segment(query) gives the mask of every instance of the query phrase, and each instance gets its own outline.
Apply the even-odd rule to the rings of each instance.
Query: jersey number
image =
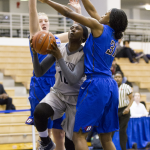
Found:
[[[60,71],[59,71],[61,82],[64,82],[62,83],[68,84],[68,83],[65,78],[65,77],[62,76],[62,72]],[[64,77],[64,81],[63,79]]]
[[[115,44],[116,45],[114,40],[112,40],[110,44],[113,46],[109,47],[111,48],[107,50],[106,52],[107,53],[105,54],[112,55],[114,58],[116,53],[115,51],[114,53]],[[114,52],[113,56],[112,54]]]

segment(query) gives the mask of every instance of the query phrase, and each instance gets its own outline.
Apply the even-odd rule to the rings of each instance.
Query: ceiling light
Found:
[[[148,4],[146,4],[145,7],[146,10],[150,10],[150,5]]]
[[[19,0],[22,1],[29,1],[27,0]]]

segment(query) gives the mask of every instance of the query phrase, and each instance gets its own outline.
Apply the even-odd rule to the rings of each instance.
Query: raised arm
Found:
[[[50,0],[39,0],[39,1],[46,3],[52,7],[57,11],[62,14],[62,15],[72,19],[73,20],[86,26],[92,29],[93,30],[103,30],[103,26],[95,19],[93,18],[89,18],[75,12],[71,10],[71,9],[64,5],[62,5],[58,3],[54,2]]]
[[[41,30],[41,28],[39,24],[39,22],[37,10],[37,0],[29,0],[29,4],[28,2],[29,6],[29,27],[30,33],[30,37],[31,39],[33,35],[37,32]]]
[[[91,4],[90,0],[82,0],[82,2],[86,10],[91,17],[94,18],[99,21],[100,19],[100,17],[92,3]]]
[[[71,0],[69,1],[71,2],[67,4],[69,5],[74,9],[76,13],[81,14],[81,7],[79,1]],[[68,41],[68,32],[64,33],[58,34],[56,36],[60,39],[62,43],[67,43]],[[74,23],[76,23],[75,21]]]

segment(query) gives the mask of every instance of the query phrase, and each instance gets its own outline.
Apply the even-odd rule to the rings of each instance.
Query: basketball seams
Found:
[[[45,31],[39,31],[38,34],[37,32],[33,38],[33,46],[36,52],[40,54],[46,55],[47,53],[46,51],[48,47],[49,48],[51,49],[51,43],[52,43],[57,40],[55,38],[54,36],[51,32]]]
[[[42,45],[39,51],[39,54],[45,42],[46,41],[48,36],[49,36],[49,32],[48,32],[46,37],[45,40],[44,40]]]

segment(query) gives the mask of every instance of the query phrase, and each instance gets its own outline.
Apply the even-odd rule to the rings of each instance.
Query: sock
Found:
[[[48,129],[44,130],[46,131],[40,132],[39,131],[39,136],[42,137],[47,137],[48,135]]]
[[[39,131],[39,135],[40,137],[42,142],[46,145],[51,141],[51,140],[48,135],[48,129],[44,130],[46,131],[40,132]]]

